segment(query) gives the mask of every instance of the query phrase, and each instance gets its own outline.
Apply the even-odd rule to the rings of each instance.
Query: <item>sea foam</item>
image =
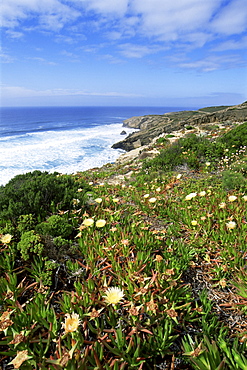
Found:
[[[29,133],[22,135],[7,136],[1,138],[0,153],[0,185],[4,185],[12,178],[17,175],[37,170],[52,172],[57,172],[65,174],[69,174],[101,166],[105,164],[114,162],[123,151],[110,148],[114,143],[123,139],[120,134],[123,129],[122,123],[115,124],[97,125],[89,128],[85,128],[69,130],[38,131]],[[126,128],[127,135],[135,130]]]

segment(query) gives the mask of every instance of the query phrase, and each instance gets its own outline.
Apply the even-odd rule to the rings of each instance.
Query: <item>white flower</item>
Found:
[[[229,229],[234,229],[236,227],[236,223],[233,221],[228,221],[230,222],[226,223],[226,227]]]
[[[157,199],[154,197],[152,199],[151,197],[148,201],[151,203],[155,203]]]
[[[6,235],[2,235],[1,239],[0,239],[2,243],[6,244],[10,243],[11,239],[12,239],[12,235],[8,234],[4,234]]]
[[[205,196],[206,195],[206,191],[201,191],[199,194],[199,196]]]
[[[199,223],[195,220],[192,220],[191,223],[194,227],[195,226]]]
[[[232,195],[228,197],[228,201],[230,202],[234,202],[237,198],[236,196]]]
[[[102,198],[96,198],[94,201],[99,204],[102,202]]]
[[[149,197],[149,194],[146,194],[142,197],[147,198]]]
[[[120,288],[116,287],[110,287],[106,292],[104,298],[107,304],[116,304],[120,302],[123,299],[124,295],[123,291]]]
[[[210,162],[206,162],[205,164],[208,168],[211,164]]]
[[[196,192],[188,194],[185,198],[185,200],[190,200],[195,197],[196,197],[197,193]]]
[[[178,174],[176,178],[176,179],[180,179],[182,176],[182,174]]]
[[[101,220],[97,220],[96,223],[96,227],[99,227],[100,228],[105,226],[106,222],[104,219],[99,219]]]
[[[65,316],[65,321],[66,322],[62,323],[62,327],[64,328],[65,334],[71,332],[73,332],[77,330],[80,324],[79,314],[73,313],[71,315],[67,313]]]
[[[94,220],[91,218],[87,218],[89,219],[85,219],[83,222],[83,225],[86,226],[92,226],[94,224]]]

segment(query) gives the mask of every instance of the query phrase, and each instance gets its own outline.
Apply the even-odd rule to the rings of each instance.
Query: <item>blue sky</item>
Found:
[[[1,9],[2,18],[1,23],[2,41],[1,54],[2,58],[1,69],[1,106],[42,106],[133,105],[187,107],[200,107],[210,105],[232,105],[241,103],[247,99],[247,73],[246,69],[247,49],[247,0],[2,0]]]

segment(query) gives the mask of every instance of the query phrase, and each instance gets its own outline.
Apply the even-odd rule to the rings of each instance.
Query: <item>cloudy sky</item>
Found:
[[[91,105],[131,105],[199,107],[208,105],[237,104],[247,100],[247,0],[2,0],[1,6],[2,50],[2,87],[1,102],[2,106]]]

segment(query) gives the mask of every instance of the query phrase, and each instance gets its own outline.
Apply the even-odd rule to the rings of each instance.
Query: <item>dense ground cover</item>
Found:
[[[61,176],[38,173],[23,175],[12,180],[7,186],[0,189],[0,233],[1,237],[0,252],[0,364],[3,369],[128,369],[188,369],[213,370],[220,369],[247,370],[247,249],[246,236],[247,224],[246,147],[243,141],[246,124],[242,124],[214,142],[211,137],[201,139],[190,136],[172,145],[159,141],[160,156],[145,162],[142,169],[136,162],[121,165],[111,165],[72,176]],[[134,173],[130,179],[109,186],[108,181],[116,172],[124,174],[130,170]],[[174,152],[177,157],[174,163]]]

